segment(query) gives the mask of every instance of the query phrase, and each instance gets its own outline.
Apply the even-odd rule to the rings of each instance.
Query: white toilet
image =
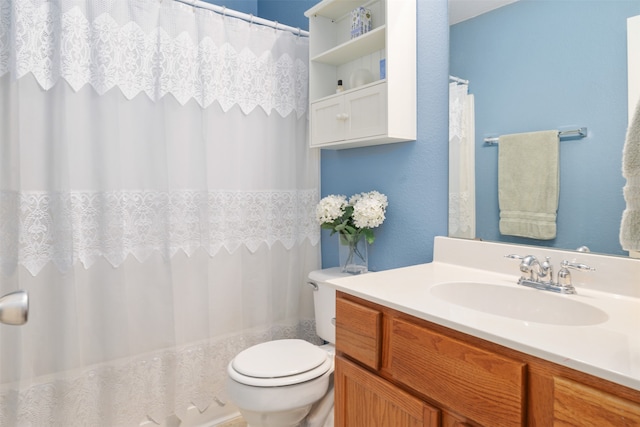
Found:
[[[315,402],[319,401],[327,392],[334,367],[333,363],[335,336],[335,290],[325,283],[328,279],[347,276],[338,268],[314,271],[309,274],[309,284],[314,287],[314,306],[317,335],[329,343],[322,346],[316,346],[304,340],[294,339],[275,340],[259,344],[240,352],[228,365],[227,391],[230,399],[239,409],[241,414],[250,427],[279,427],[298,426],[307,415]]]

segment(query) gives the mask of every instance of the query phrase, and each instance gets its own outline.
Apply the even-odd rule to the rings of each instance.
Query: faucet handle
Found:
[[[566,260],[561,261],[561,266],[567,268],[586,271],[595,271],[596,269],[585,264],[573,262]]]
[[[503,256],[506,258],[514,259],[518,260],[522,260],[522,262],[528,264],[533,263],[537,260],[535,256],[531,255],[522,256],[517,254],[509,254]]]
[[[539,266],[539,263],[535,256],[531,255],[522,256],[515,254],[511,254],[509,255],[505,255],[506,258],[521,260],[519,268],[522,273],[528,273],[531,280],[538,280],[538,275],[534,268],[535,264]]]
[[[566,289],[574,290],[569,293],[575,293],[575,289],[572,284],[571,274],[569,269],[581,270],[586,271],[595,271],[595,269],[585,264],[572,262],[564,259],[561,263],[562,268],[558,271],[557,280],[558,285]]]

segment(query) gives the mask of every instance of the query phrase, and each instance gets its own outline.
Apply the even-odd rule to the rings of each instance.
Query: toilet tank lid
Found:
[[[232,362],[233,368],[243,375],[256,378],[278,378],[301,374],[320,366],[328,357],[327,351],[306,341],[298,339],[285,339],[271,341],[255,345],[239,353]]]
[[[325,282],[325,281],[339,278],[353,276],[350,274],[341,272],[341,267],[335,267],[319,270],[315,270],[310,272],[308,276],[309,280],[320,282]]]

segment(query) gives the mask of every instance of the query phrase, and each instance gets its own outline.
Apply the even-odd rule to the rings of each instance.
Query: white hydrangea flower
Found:
[[[349,205],[354,206],[357,202],[359,200],[363,198],[367,193],[358,193],[353,195],[352,195],[349,200]]]
[[[347,205],[347,200],[345,195],[328,195],[320,201],[316,208],[316,214],[317,220],[320,224],[333,222],[344,214],[344,210]]]
[[[359,228],[373,228],[377,227],[383,223],[385,219],[386,208],[388,204],[386,196],[376,191],[370,191],[372,192],[355,195],[350,199],[350,204],[354,206],[353,219],[355,226]]]

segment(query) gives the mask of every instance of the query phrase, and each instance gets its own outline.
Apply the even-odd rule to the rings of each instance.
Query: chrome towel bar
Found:
[[[587,127],[580,127],[582,128],[570,130],[559,131],[559,137],[562,141],[562,139],[572,139],[583,138],[587,136]],[[488,137],[483,139],[486,145],[498,145],[499,141],[499,137]]]

